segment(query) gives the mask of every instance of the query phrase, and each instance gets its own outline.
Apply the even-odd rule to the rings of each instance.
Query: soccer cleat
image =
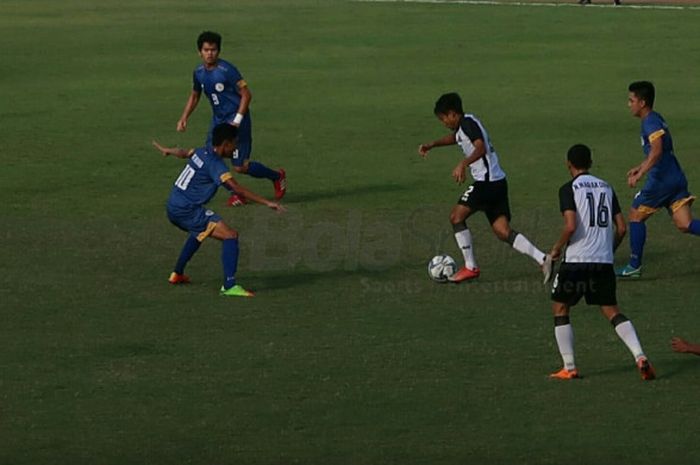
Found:
[[[238,206],[242,206],[246,204],[247,202],[244,196],[234,193],[232,193],[227,201],[227,206],[235,207]]]
[[[543,265],[541,266],[544,277],[543,282],[546,285],[550,281],[552,277],[553,263],[552,256],[546,253]]]
[[[169,283],[174,285],[181,284],[189,284],[190,282],[190,277],[184,274],[179,274],[173,271],[168,279]]]
[[[626,278],[640,278],[642,274],[641,270],[642,268],[641,266],[637,268],[633,268],[628,264],[621,268],[615,269],[615,273],[617,277]]]
[[[471,269],[463,267],[447,279],[451,282],[456,283],[468,280],[478,278],[480,274],[479,268]]]
[[[642,380],[653,380],[656,378],[655,371],[650,363],[646,357],[641,357],[637,362],[637,366],[641,376]]]
[[[577,379],[581,378],[579,374],[577,369],[569,370],[563,368],[558,371],[550,374],[549,376],[550,378],[566,380],[573,379]]]
[[[275,193],[274,198],[278,200],[285,196],[287,186],[286,173],[284,169],[279,169],[279,177],[277,181],[273,181]]]
[[[239,285],[235,285],[227,290],[222,286],[220,290],[221,295],[229,296],[248,297],[253,297],[255,294],[252,292],[245,289]]]

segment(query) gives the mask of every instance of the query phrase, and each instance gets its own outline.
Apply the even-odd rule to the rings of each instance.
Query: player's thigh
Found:
[[[219,220],[215,225],[211,233],[211,236],[216,239],[221,240],[235,239],[238,238],[238,234],[236,230],[227,225],[223,220]]]
[[[639,208],[632,207],[629,212],[628,219],[631,222],[643,222],[645,221],[656,212],[656,209],[652,209],[647,207],[642,206]]]
[[[687,203],[676,208],[672,213],[672,217],[673,221],[677,228],[685,232],[692,221],[692,212],[689,204]]]
[[[246,169],[243,172],[247,171],[247,165],[252,153],[252,137],[249,130],[241,129],[238,135],[236,143],[236,148],[234,151],[231,162],[235,169],[240,172],[238,168]]]
[[[608,306],[617,306],[616,289],[616,278],[612,264],[592,264],[587,271],[587,277],[584,290],[586,303],[589,305]]]
[[[570,307],[568,304],[560,302],[553,301],[552,306],[553,316],[557,317],[569,315]]]
[[[576,264],[563,263],[560,267],[552,282],[551,299],[554,303],[558,303],[564,305],[568,308],[575,306],[584,294],[585,276]]]

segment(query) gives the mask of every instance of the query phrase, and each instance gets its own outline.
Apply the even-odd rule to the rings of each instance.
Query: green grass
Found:
[[[470,220],[483,273],[478,284],[435,286],[425,277],[425,262],[437,251],[457,255],[446,218],[460,191],[448,176],[459,158],[458,149],[442,149],[423,162],[416,154],[418,144],[444,134],[431,109],[437,95],[455,89],[487,125],[509,177],[514,226],[544,248],[555,242],[560,222],[556,190],[567,178],[562,155],[573,142],[586,142],[594,148],[595,172],[613,183],[626,206],[634,193],[624,186],[624,172],[639,160],[638,123],[625,108],[627,83],[648,78],[658,85],[657,107],[669,121],[691,188],[700,189],[697,91],[698,11],[673,11],[293,1],[186,2],[182,0],[102,2],[3,1],[0,23],[3,63],[0,78],[0,196],[0,464],[229,464],[348,463],[619,464],[700,463],[700,448],[689,430],[697,419],[700,360],[671,353],[668,341],[673,334],[699,340],[697,240],[679,235],[663,213],[650,220],[644,279],[619,285],[618,297],[661,376],[655,383],[640,382],[629,354],[595,308],[580,305],[572,316],[582,382],[558,383],[545,378],[560,362],[553,336],[548,296],[532,263],[496,240],[481,217]],[[210,111],[203,101],[183,135],[174,131],[198,60],[193,39],[205,27],[224,34],[223,56],[239,66],[254,93],[255,159],[287,169],[290,185],[284,217],[254,206],[228,211],[222,194],[211,205],[242,233],[239,281],[259,293],[252,301],[218,297],[219,244],[206,243],[188,268],[195,284],[184,288],[169,288],[165,281],[185,236],[166,221],[163,204],[181,162],[161,158],[149,145],[151,138],[188,147],[203,142]],[[243,178],[241,182],[268,196],[272,189],[264,182]]]

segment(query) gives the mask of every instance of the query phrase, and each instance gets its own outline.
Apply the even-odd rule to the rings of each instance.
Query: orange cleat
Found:
[[[637,366],[641,376],[642,380],[648,381],[649,380],[653,380],[656,378],[655,371],[651,364],[646,357],[641,357],[637,362]]]
[[[280,200],[286,193],[287,182],[286,179],[286,173],[284,169],[280,169],[279,172],[280,176],[278,180],[274,181],[273,180],[275,193],[274,195],[275,199]]]
[[[168,280],[169,283],[174,285],[183,284],[189,284],[190,282],[190,277],[184,274],[179,274],[175,272],[172,272]]]
[[[447,279],[451,282],[457,283],[468,280],[478,278],[480,274],[479,268],[471,269],[463,267],[453,275]]]
[[[578,379],[582,377],[580,377],[577,369],[569,370],[563,368],[558,371],[550,374],[549,377],[552,378],[566,380],[574,379]]]
[[[244,196],[234,193],[233,192],[227,201],[227,206],[236,207],[245,205],[247,202]]]

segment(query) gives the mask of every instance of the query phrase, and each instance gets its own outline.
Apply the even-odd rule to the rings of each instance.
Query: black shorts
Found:
[[[616,294],[616,278],[612,264],[594,263],[569,263],[563,262],[553,280],[551,300],[571,306],[576,305],[583,295],[585,297],[586,303],[590,305],[609,306],[617,305]]]
[[[503,215],[510,221],[511,217],[508,196],[508,188],[506,178],[495,182],[477,181],[470,185],[458,200],[458,204],[469,207],[473,211],[483,211],[491,224],[499,217]]]

